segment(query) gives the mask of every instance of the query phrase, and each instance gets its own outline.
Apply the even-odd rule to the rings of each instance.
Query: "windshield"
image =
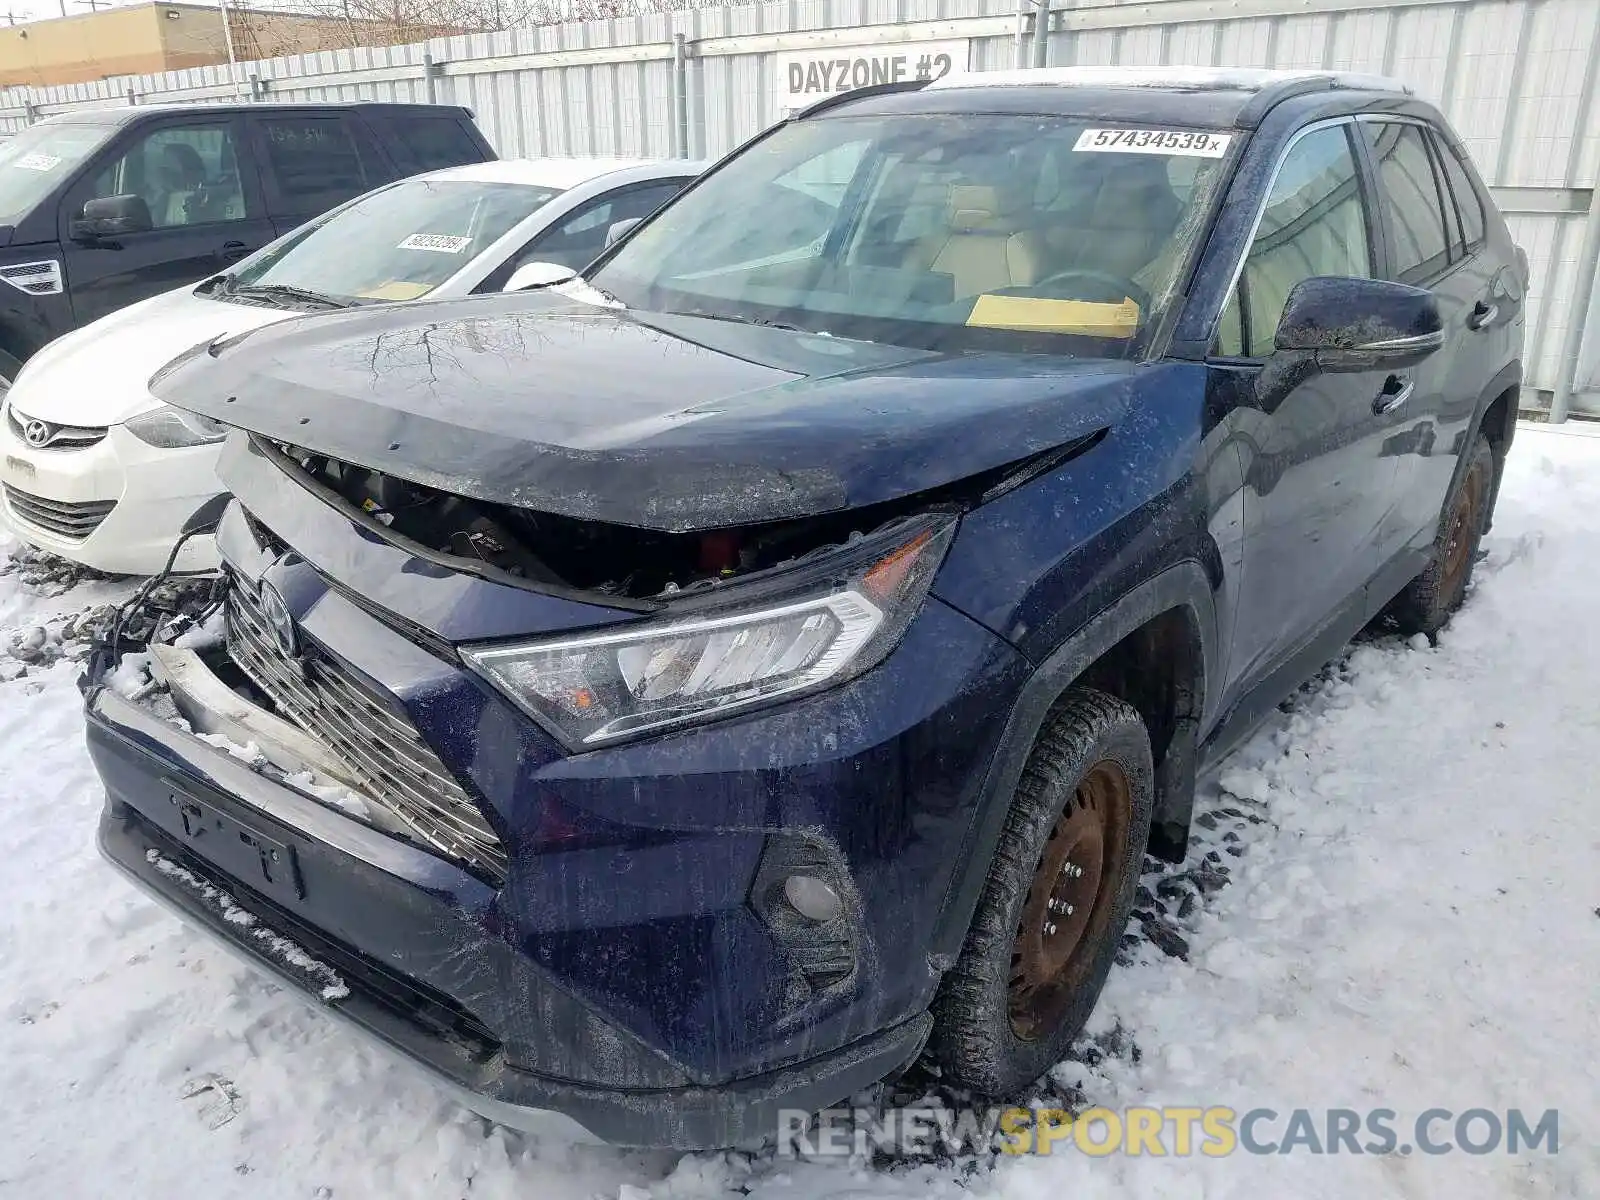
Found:
[[[15,224],[115,133],[116,126],[72,122],[36,125],[25,129],[0,144],[0,224]]]
[[[589,277],[627,307],[799,328],[839,336],[943,350],[1004,349],[1125,356],[1158,320],[1209,202],[1232,138],[1219,132],[1108,128],[1086,121],[1035,115],[936,115],[828,118],[790,123],[722,167],[659,214]]]
[[[227,291],[255,288],[290,288],[348,302],[410,300],[426,295],[561,191],[555,188],[499,183],[416,179],[384,188],[313,224],[244,265],[228,280]]]

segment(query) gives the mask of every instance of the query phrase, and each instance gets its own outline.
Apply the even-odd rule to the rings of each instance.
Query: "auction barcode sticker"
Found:
[[[1075,151],[1134,153],[1219,158],[1225,154],[1231,142],[1232,134],[1197,131],[1170,131],[1139,129],[1104,129],[1090,128],[1083,131],[1074,146]]]
[[[400,243],[398,248],[429,251],[452,254],[460,253],[472,243],[472,237],[454,235],[417,233],[409,236]]]

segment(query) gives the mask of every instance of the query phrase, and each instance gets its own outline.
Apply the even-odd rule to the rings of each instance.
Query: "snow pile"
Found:
[[[461,1110],[410,1069],[377,1057],[350,1033],[162,914],[97,860],[92,837],[102,797],[84,753],[72,664],[41,665],[26,681],[0,684],[0,785],[9,818],[0,829],[0,1088],[11,1101],[9,1136],[0,1140],[0,1190],[22,1196],[507,1198],[652,1200],[925,1198],[1211,1200],[1590,1199],[1600,1176],[1600,1092],[1593,1065],[1600,1054],[1600,807],[1592,803],[1594,747],[1600,743],[1599,567],[1592,513],[1600,510],[1600,440],[1530,426],[1520,431],[1487,555],[1466,609],[1432,647],[1383,636],[1359,643],[1205,783],[1191,861],[1147,874],[1131,936],[1083,1047],[1041,1087],[1041,1097],[1067,1103],[1309,1108],[1560,1110],[1559,1155],[1261,1155],[1091,1158],[1065,1146],[1048,1157],[861,1163],[755,1156],[628,1153],[586,1143],[557,1118],[533,1134],[510,1133]],[[42,624],[50,603],[0,576],[0,627]],[[892,1102],[917,1100],[909,1081]]]

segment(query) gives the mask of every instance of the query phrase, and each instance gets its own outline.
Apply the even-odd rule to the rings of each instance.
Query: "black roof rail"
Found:
[[[1414,94],[1412,89],[1394,81],[1371,75],[1329,73],[1313,74],[1281,80],[1262,87],[1241,107],[1234,122],[1240,128],[1255,128],[1273,107],[1290,99],[1304,95],[1339,90],[1377,91],[1392,94]]]
[[[846,103],[882,95],[921,90],[927,86],[929,80],[903,80],[901,81],[870,85],[827,96],[797,112],[791,119],[805,119]]]

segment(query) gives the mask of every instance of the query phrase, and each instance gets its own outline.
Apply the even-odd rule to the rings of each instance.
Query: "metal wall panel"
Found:
[[[485,133],[503,156],[722,154],[776,119],[776,55],[785,49],[923,39],[968,39],[973,70],[1010,69],[1017,56],[1015,0],[781,0],[775,3],[701,9],[436,40],[423,45],[335,51],[228,67],[213,67],[50,88],[0,91],[0,137],[52,111],[139,101],[223,101],[250,94],[253,76],[264,98],[283,101],[372,100],[454,102],[472,107]],[[1574,305],[1588,194],[1600,172],[1600,0],[1078,0],[1058,4],[1047,51],[1050,64],[1181,64],[1337,68],[1402,76],[1445,110],[1498,195],[1535,268],[1528,363],[1531,385],[1553,387]],[[672,34],[683,33],[691,46],[686,68],[689,145],[674,145]],[[1600,336],[1580,355],[1579,386],[1600,387]],[[426,79],[426,59],[436,63],[436,78]]]

